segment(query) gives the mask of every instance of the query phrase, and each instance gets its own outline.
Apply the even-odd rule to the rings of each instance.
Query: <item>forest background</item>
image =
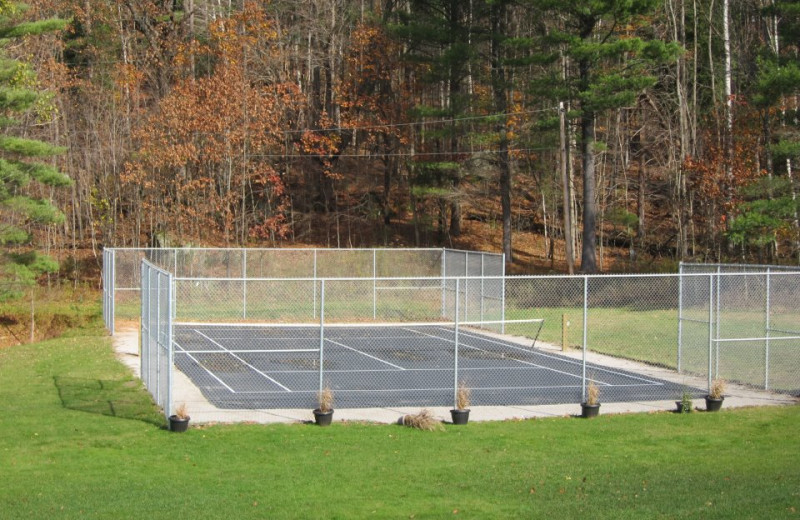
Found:
[[[673,271],[680,260],[800,263],[797,191],[800,2],[785,0],[279,0],[255,2],[227,0],[31,0],[25,9],[1,1],[3,46],[0,235],[5,254],[3,277],[10,288],[26,277],[45,283],[98,283],[99,251],[103,246],[453,246],[506,252],[510,272]],[[22,183],[18,176],[32,154],[18,143],[49,143],[37,156],[42,164]],[[39,93],[24,105],[13,100],[22,87]],[[39,23],[49,24],[46,30],[18,30]]]

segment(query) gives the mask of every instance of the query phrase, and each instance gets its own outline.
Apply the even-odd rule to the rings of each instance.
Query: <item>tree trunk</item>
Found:
[[[574,258],[573,245],[572,222],[571,195],[571,184],[568,164],[569,162],[567,144],[566,125],[566,114],[564,103],[560,101],[559,105],[560,123],[560,153],[561,171],[563,187],[563,223],[566,261],[569,274],[574,274]]]
[[[581,272],[588,274],[595,273],[597,269],[596,252],[596,217],[597,211],[596,207],[595,194],[596,189],[594,144],[595,128],[594,114],[584,111],[581,120],[581,148],[583,168],[583,234],[581,264]]]

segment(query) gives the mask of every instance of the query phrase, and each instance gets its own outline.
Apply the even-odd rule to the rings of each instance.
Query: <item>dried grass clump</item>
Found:
[[[592,406],[599,404],[600,389],[599,388],[594,381],[590,381],[587,387],[587,395],[586,404]]]
[[[180,403],[176,408],[174,414],[178,419],[183,420],[189,419],[188,411],[186,403]]]
[[[318,395],[318,408],[320,412],[325,413],[330,412],[333,408],[334,395],[332,390],[327,386],[321,390]]]
[[[427,431],[437,431],[445,429],[441,421],[435,418],[430,410],[426,409],[423,409],[416,414],[409,414],[402,417],[402,424],[409,427]]]
[[[456,409],[461,410],[466,410],[470,407],[471,390],[466,386],[464,382],[460,382],[457,389],[456,398]]]
[[[712,399],[717,400],[723,398],[725,390],[726,384],[723,379],[714,379],[711,384],[708,396]]]

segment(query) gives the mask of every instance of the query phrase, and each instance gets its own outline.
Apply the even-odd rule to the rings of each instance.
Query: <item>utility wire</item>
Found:
[[[461,156],[468,155],[472,156],[482,154],[497,153],[501,150],[493,149],[479,149],[481,150],[459,151],[435,152],[416,152],[412,153],[408,152],[363,154],[250,154],[249,157],[256,158],[319,158],[323,159],[344,158],[380,159],[386,157],[407,157],[430,156]],[[550,151],[557,150],[557,147],[532,147],[530,148],[512,148],[508,149],[508,153],[520,153],[542,151]]]

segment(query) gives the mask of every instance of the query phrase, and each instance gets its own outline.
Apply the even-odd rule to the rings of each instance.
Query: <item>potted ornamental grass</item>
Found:
[[[331,424],[334,410],[333,409],[333,402],[334,398],[333,391],[327,386],[318,393],[318,408],[314,409],[313,412],[316,424],[320,426],[327,426]]]
[[[456,425],[463,425],[468,423],[470,410],[469,408],[470,404],[471,392],[470,388],[462,381],[458,386],[456,393],[455,408],[450,410],[453,424]]]
[[[706,410],[710,412],[715,412],[720,410],[724,401],[725,381],[721,379],[714,379],[710,386],[708,395],[705,397],[706,405]]]
[[[169,431],[181,433],[186,431],[188,428],[190,418],[188,414],[186,403],[182,403],[175,408],[175,413],[169,416]]]
[[[586,393],[586,400],[581,404],[582,408],[582,418],[591,418],[595,417],[599,414],[600,404],[599,399],[600,393],[600,389],[594,381],[589,381]]]

